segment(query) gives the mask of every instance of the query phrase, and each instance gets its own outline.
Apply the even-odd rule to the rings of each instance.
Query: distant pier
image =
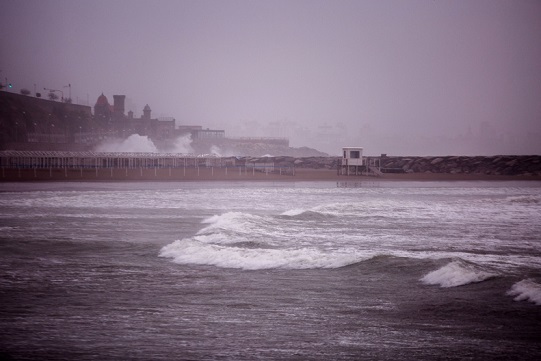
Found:
[[[293,167],[276,167],[273,161],[263,162],[252,162],[240,160],[235,157],[221,157],[209,155],[198,156],[194,155],[159,153],[117,153],[83,152],[25,151],[0,151],[1,181],[42,180],[234,180],[273,179],[277,177],[293,176],[295,172]]]

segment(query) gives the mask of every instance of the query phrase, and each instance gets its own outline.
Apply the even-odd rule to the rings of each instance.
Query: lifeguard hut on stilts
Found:
[[[379,168],[374,164],[374,160],[363,157],[363,147],[342,147],[343,154],[340,165],[338,168],[338,175],[364,175],[381,176],[382,174]]]

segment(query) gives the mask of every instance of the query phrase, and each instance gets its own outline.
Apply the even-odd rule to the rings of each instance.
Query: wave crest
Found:
[[[227,213],[211,216],[201,222],[208,225],[197,233],[196,237],[199,241],[207,243],[225,243],[238,242],[248,237],[256,237],[260,234],[265,234],[267,230],[267,221],[264,217],[242,212],[227,212]]]
[[[366,205],[353,203],[332,203],[321,205],[306,209],[298,208],[288,210],[282,213],[281,216],[296,218],[303,220],[318,219],[323,218],[345,216],[358,216],[363,213]]]
[[[454,260],[437,270],[429,273],[419,280],[422,282],[429,285],[439,285],[444,288],[460,286],[472,283],[478,283],[497,276],[497,274],[486,270],[480,267],[462,260]]]
[[[325,252],[312,248],[283,249],[261,248],[254,248],[252,243],[249,247],[239,247],[239,243],[232,246],[203,243],[193,239],[182,239],[163,247],[160,252],[159,257],[172,258],[174,263],[184,264],[211,265],[226,268],[237,268],[247,270],[272,269],[302,269],[325,268],[338,268],[359,262],[371,257],[363,256],[352,250],[345,250],[338,252]]]
[[[514,301],[522,301],[526,300],[534,303],[537,305],[541,305],[541,285],[537,283],[530,279],[526,279],[519,282],[515,283],[507,293],[506,295],[515,296]]]

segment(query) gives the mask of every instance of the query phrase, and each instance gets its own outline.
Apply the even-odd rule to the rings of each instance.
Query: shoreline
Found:
[[[125,168],[83,169],[78,168],[28,169],[2,169],[0,176],[0,182],[132,182],[143,181],[178,182],[201,181],[205,182],[224,181],[228,182],[249,181],[302,182],[334,181],[339,182],[376,181],[389,181],[393,182],[400,181],[541,181],[541,175],[497,175],[474,173],[385,173],[380,176],[354,175],[338,175],[336,170],[328,169],[297,168],[293,175],[289,174],[269,173],[249,171],[241,168],[202,168],[150,168],[146,169],[140,168],[129,169]]]
[[[512,176],[479,174],[475,173],[471,174],[459,173],[454,174],[446,173],[385,173],[381,176],[367,176],[353,175],[347,176],[341,175],[337,175],[335,171],[329,170],[307,169],[297,169],[294,178],[300,181],[316,181],[320,180],[341,181],[363,181],[361,180],[378,181],[515,181],[519,180],[530,181],[541,181],[541,176],[534,176],[516,175]]]

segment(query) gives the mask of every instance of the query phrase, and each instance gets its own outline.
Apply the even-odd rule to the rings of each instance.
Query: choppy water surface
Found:
[[[0,354],[7,359],[92,360],[187,360],[296,360],[495,359],[506,360],[541,358],[541,182],[373,182],[219,183],[2,183],[0,189]]]

